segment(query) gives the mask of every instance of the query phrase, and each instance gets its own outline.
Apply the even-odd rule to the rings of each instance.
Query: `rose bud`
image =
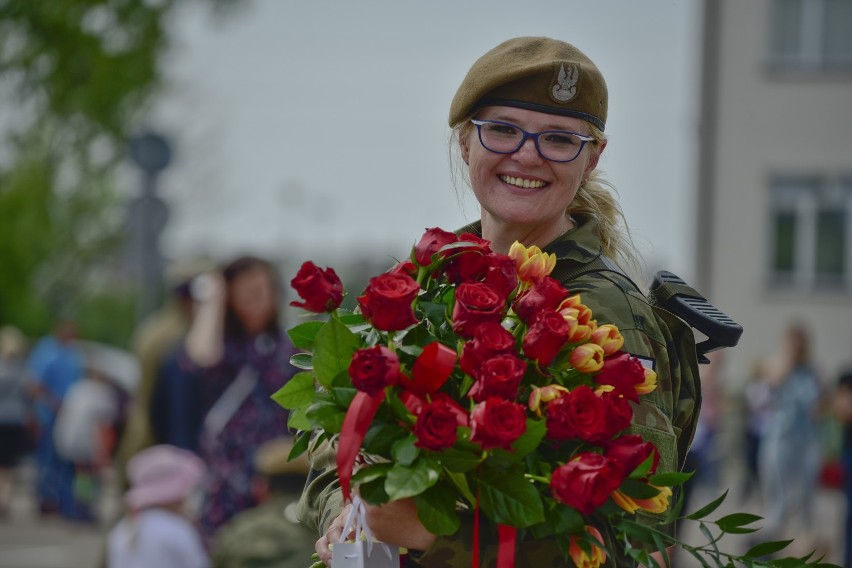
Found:
[[[353,384],[358,389],[372,396],[377,394],[387,387],[398,383],[400,371],[400,363],[395,353],[386,347],[378,346],[357,350],[353,355],[348,371]]]
[[[343,284],[333,269],[329,268],[322,270],[310,261],[306,261],[300,268],[297,274],[290,283],[304,301],[300,302],[293,301],[289,305],[299,307],[311,312],[320,313],[331,311],[339,306],[343,297]]]
[[[487,266],[484,282],[493,289],[500,295],[507,298],[518,286],[518,280],[512,259],[505,255],[493,253],[486,256]]]
[[[644,440],[641,436],[634,434],[622,436],[613,440],[606,444],[605,451],[606,457],[621,464],[622,468],[627,475],[629,475],[650,456],[653,456],[653,461],[648,473],[653,474],[656,470],[660,457],[659,451],[653,444]]]
[[[417,276],[418,270],[417,266],[411,261],[400,261],[388,272],[393,273],[398,273],[405,274],[413,278]]]
[[[471,414],[471,440],[480,444],[483,449],[500,448],[509,449],[512,443],[526,431],[526,420],[523,406],[513,402],[497,398],[490,398],[485,401],[477,404]]]
[[[569,537],[569,555],[577,568],[598,568],[606,562],[607,557],[606,553],[601,546],[588,543],[588,539],[581,539],[588,544],[588,552],[580,545],[581,537],[571,534]],[[592,526],[586,525],[584,529],[592,539],[598,543],[603,544],[603,539],[600,532]]]
[[[498,323],[503,319],[505,308],[505,299],[486,284],[477,282],[464,282],[457,287],[452,316],[452,326],[455,332],[462,337],[469,338],[473,336],[477,327],[489,322]]]
[[[488,261],[486,256],[491,253],[490,242],[471,233],[462,233],[459,237],[457,242],[471,243],[467,246],[460,246],[450,251],[451,259],[444,270],[448,278],[455,283],[459,283],[480,280],[485,274],[488,268]]]
[[[621,352],[605,359],[600,371],[594,375],[595,382],[602,385],[612,385],[615,391],[634,402],[639,402],[637,387],[642,384],[645,379],[645,368],[639,359],[625,352]]]
[[[603,348],[605,356],[610,356],[620,350],[624,342],[624,338],[616,326],[609,324],[605,324],[598,327],[591,333],[590,340],[593,343]]]
[[[604,434],[606,439],[610,439],[615,435],[629,427],[633,416],[633,410],[626,398],[614,392],[604,392],[599,397],[604,405],[607,417],[605,423]]]
[[[435,397],[432,402],[421,407],[413,431],[417,439],[415,445],[422,448],[436,451],[451,447],[457,439],[457,427],[466,425],[467,417],[463,410],[449,397]]]
[[[524,323],[530,324],[538,313],[542,311],[555,311],[564,299],[568,296],[568,292],[561,283],[550,277],[546,277],[535,282],[531,288],[515,299],[512,306],[515,312]]]
[[[358,298],[358,302],[364,316],[375,328],[384,331],[399,331],[417,323],[412,307],[412,303],[419,292],[420,288],[416,281],[406,274],[402,273],[386,273],[381,275],[371,278],[364,294]]]
[[[432,257],[442,248],[447,245],[458,241],[458,236],[453,233],[434,227],[426,230],[425,234],[421,238],[419,242],[415,245],[413,253],[413,260],[418,264],[422,266],[428,266],[433,262]]]
[[[460,368],[472,377],[483,361],[496,355],[513,352],[515,347],[515,337],[499,323],[491,321],[483,323],[475,328],[472,340],[465,342],[460,362]]]
[[[624,477],[623,472],[618,464],[597,453],[585,452],[579,454],[572,460],[556,469],[552,474],[550,484],[552,494],[559,501],[575,509],[585,515],[591,514],[599,507],[604,504],[609,497],[620,485]]]
[[[542,387],[537,387],[533,386],[528,401],[528,406],[531,411],[541,418],[542,415],[542,403],[546,404],[556,399],[569,392],[569,389],[560,385],[549,385]]]
[[[573,368],[584,373],[594,373],[598,371],[603,367],[604,361],[604,351],[600,346],[590,343],[586,343],[574,347],[569,357],[569,361]]]
[[[569,330],[568,325],[558,313],[551,311],[543,311],[538,314],[526,333],[523,340],[523,353],[528,357],[537,361],[541,367],[547,367],[557,355],[562,347],[566,344]]]
[[[492,357],[484,361],[475,374],[476,381],[467,395],[479,403],[490,397],[496,397],[513,400],[517,397],[520,384],[526,370],[526,363],[510,352]]]

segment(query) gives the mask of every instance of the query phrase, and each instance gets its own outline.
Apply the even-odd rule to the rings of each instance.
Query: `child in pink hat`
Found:
[[[107,545],[107,568],[208,568],[210,563],[199,534],[191,519],[188,502],[202,481],[205,471],[204,462],[193,453],[170,445],[158,445],[140,451],[128,463],[127,474],[131,487],[124,497],[129,512],[109,533]]]

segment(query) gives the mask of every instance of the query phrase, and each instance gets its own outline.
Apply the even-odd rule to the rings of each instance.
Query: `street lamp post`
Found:
[[[171,160],[171,149],[167,139],[151,131],[130,139],[129,148],[130,157],[142,172],[142,192],[129,204],[129,226],[134,279],[138,293],[136,308],[136,317],[137,323],[158,307],[161,300],[163,285],[164,262],[159,248],[159,238],[168,221],[169,211],[166,203],[156,195],[158,175],[168,166]]]

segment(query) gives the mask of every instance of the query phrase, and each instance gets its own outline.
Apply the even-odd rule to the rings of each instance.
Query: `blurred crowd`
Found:
[[[17,468],[27,462],[35,471],[33,491],[38,514],[77,523],[90,523],[106,529],[101,566],[126,568],[155,566],[169,568],[309,565],[315,537],[295,520],[295,507],[309,469],[306,459],[288,461],[292,443],[287,427],[288,414],[270,397],[295,373],[289,362],[294,350],[279,322],[281,285],[276,268],[264,259],[245,255],[220,266],[204,258],[174,263],[167,274],[169,297],[162,307],[142,321],[134,333],[132,353],[81,339],[74,321],[57,321],[51,333],[32,342],[13,326],[0,329],[0,514],[7,516]],[[117,514],[105,520],[98,509],[105,484],[118,485],[123,498]]]
[[[296,521],[295,508],[310,467],[304,459],[288,461],[292,443],[287,427],[287,412],[270,398],[295,372],[289,362],[294,350],[280,324],[282,283],[274,266],[261,258],[243,256],[221,266],[203,258],[173,264],[168,273],[169,300],[136,328],[129,363],[81,338],[73,321],[58,321],[50,335],[32,341],[9,325],[0,329],[0,512],[6,516],[17,468],[23,461],[34,466],[38,514],[81,523],[95,523],[105,529],[102,567],[309,566],[316,536]],[[825,376],[810,357],[810,331],[793,321],[779,338],[777,353],[755,362],[750,376],[733,395],[723,382],[724,352],[711,353],[711,364],[702,366],[703,404],[700,423],[686,467],[696,473],[687,486],[686,510],[705,504],[693,499],[695,487],[732,488],[743,503],[756,503],[765,521],[761,539],[794,537],[816,543],[840,533],[845,566],[852,566],[852,365],[838,377]],[[842,530],[815,522],[815,493],[824,487],[845,496],[846,524]],[[106,482],[119,486],[123,498],[119,513],[108,519],[99,518],[97,504]],[[735,485],[722,477],[737,463]]]

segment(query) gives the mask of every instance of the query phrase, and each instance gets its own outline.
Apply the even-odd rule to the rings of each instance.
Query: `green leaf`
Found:
[[[416,460],[420,453],[420,449],[415,445],[416,441],[416,437],[412,434],[394,443],[391,452],[391,454],[394,460],[401,465],[405,466],[409,466]]]
[[[396,464],[388,474],[384,486],[390,499],[397,500],[418,495],[439,481],[439,468],[432,460],[419,459],[410,466]]]
[[[466,476],[462,473],[455,472],[445,469],[446,475],[447,477],[453,484],[462,496],[472,507],[476,506],[476,499],[470,489]]]
[[[675,472],[670,472],[654,475],[649,478],[649,482],[659,487],[665,486],[672,487],[681,485],[691,478],[693,474],[692,472],[685,472],[681,473]]]
[[[526,424],[526,430],[512,445],[513,452],[511,452],[518,460],[522,459],[527,455],[537,449],[546,434],[546,421],[539,419],[527,419]]]
[[[359,313],[354,313],[346,310],[338,309],[338,318],[344,325],[349,326],[354,326],[363,325],[365,321],[363,314]]]
[[[368,482],[363,483],[358,486],[358,494],[367,502],[374,505],[380,505],[391,500],[384,488],[385,478],[379,477],[378,478]]]
[[[345,410],[333,402],[325,400],[319,400],[310,405],[305,412],[312,425],[333,433],[338,433],[341,431],[343,422],[345,415]]]
[[[307,372],[299,372],[292,377],[287,383],[272,395],[272,399],[276,401],[281,406],[288,409],[303,408],[307,407],[313,400],[315,392],[315,385],[313,375]]]
[[[381,463],[368,466],[361,469],[353,475],[352,480],[353,485],[368,483],[377,479],[382,479],[386,477],[388,473],[394,465],[390,463]]]
[[[290,364],[297,368],[307,370],[313,370],[313,356],[309,353],[298,353],[291,356],[290,360]]]
[[[715,524],[722,530],[729,533],[734,533],[741,534],[740,531],[745,530],[752,531],[752,529],[743,529],[745,526],[753,523],[762,520],[760,516],[748,513],[736,513],[727,515],[715,521]]]
[[[724,493],[710,503],[691,514],[690,514],[685,518],[692,520],[699,520],[704,518],[716,510],[720,506],[727,496],[728,492],[727,489]]]
[[[301,431],[306,431],[312,429],[313,426],[310,420],[306,417],[305,409],[299,408],[290,411],[287,424],[289,429]]]
[[[322,386],[330,387],[335,377],[340,373],[348,369],[352,356],[360,344],[358,338],[345,325],[333,319],[327,322],[320,330],[316,338],[313,356],[313,364],[317,379]]]
[[[793,542],[792,538],[791,540],[771,541],[758,544],[749,549],[744,556],[757,557],[767,556],[777,552],[783,549]]]
[[[632,473],[628,476],[632,479],[641,479],[646,477],[650,471],[654,461],[654,456],[652,452],[639,466],[637,466]]]
[[[352,387],[333,387],[330,391],[335,402],[340,406],[348,408],[350,406],[358,391]]]
[[[577,533],[582,532],[585,522],[581,514],[573,508],[554,502],[545,507],[545,519],[544,523],[534,525],[531,529],[536,538],[545,538],[550,535],[564,533],[564,534]]]
[[[289,337],[296,348],[308,351],[313,350],[315,338],[325,322],[321,321],[308,321],[295,326],[287,331]]]
[[[520,473],[493,468],[483,467],[478,476],[482,509],[490,519],[498,523],[507,524],[521,528],[530,526],[544,521],[544,512],[541,497],[535,487]]]
[[[396,441],[406,436],[406,432],[396,424],[378,423],[374,422],[365,436],[362,447],[366,453],[376,455],[385,456],[389,456],[393,445]]]
[[[650,486],[646,483],[635,479],[625,478],[619,488],[624,493],[630,497],[638,499],[651,499],[659,495],[660,490],[654,487]]]
[[[475,453],[454,448],[447,448],[438,453],[430,454],[438,459],[443,466],[450,471],[463,473],[471,470],[477,466],[482,460],[481,451],[475,447]]]
[[[310,441],[311,433],[307,431],[302,431],[297,433],[294,437],[293,447],[292,448],[288,455],[287,461],[291,461],[307,451]]]
[[[444,484],[437,484],[427,489],[424,493],[415,496],[415,502],[419,519],[426,529],[430,532],[437,535],[451,535],[458,531],[461,521],[456,509],[456,492]]]

